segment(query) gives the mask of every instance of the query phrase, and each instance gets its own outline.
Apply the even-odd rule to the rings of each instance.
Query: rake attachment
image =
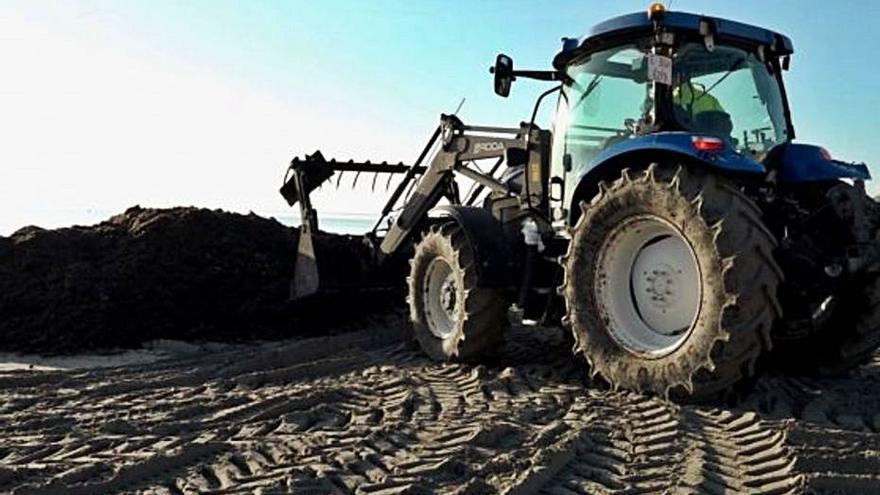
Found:
[[[326,276],[320,276],[315,251],[315,237],[319,230],[318,215],[310,200],[310,193],[320,187],[338,173],[335,186],[339,187],[345,172],[355,173],[351,186],[355,186],[363,173],[372,174],[371,190],[375,191],[380,174],[387,174],[389,178],[385,182],[385,189],[389,191],[393,176],[400,174],[404,175],[404,179],[394,192],[391,200],[382,213],[382,217],[371,232],[364,235],[364,242],[371,245],[378,229],[408,185],[420,174],[424,173],[425,167],[418,164],[424,159],[424,153],[416,165],[363,162],[326,160],[319,150],[303,159],[295,158],[291,161],[280,192],[290,206],[300,205],[302,227],[300,231],[295,268],[295,278],[291,282],[291,299],[296,300],[316,293],[323,286],[352,286],[352,281],[359,280],[366,288],[375,287],[375,280],[368,280],[363,284],[365,278],[369,278],[363,272],[373,271],[375,261],[371,260],[354,263],[361,267],[361,273],[343,274],[349,283],[330,284]]]

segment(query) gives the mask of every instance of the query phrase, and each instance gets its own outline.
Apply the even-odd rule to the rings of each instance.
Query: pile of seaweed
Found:
[[[289,303],[289,281],[293,278],[299,230],[253,214],[246,215],[188,207],[161,209],[132,208],[97,225],[49,230],[29,226],[0,239],[0,350],[57,353],[99,348],[132,347],[153,339],[236,341],[315,335],[332,331],[333,327],[357,315],[389,307],[388,297],[367,297],[343,293],[298,304]],[[314,240],[320,269],[338,278],[359,273],[371,252],[359,237],[319,233]]]

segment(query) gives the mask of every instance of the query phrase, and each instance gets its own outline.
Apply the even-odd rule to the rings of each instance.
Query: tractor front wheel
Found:
[[[477,287],[477,277],[473,249],[463,230],[454,222],[432,226],[423,236],[416,246],[408,279],[408,301],[415,338],[425,353],[433,359],[440,361],[471,361],[491,352],[501,344],[504,330],[508,324],[507,313],[509,305],[501,290]]]

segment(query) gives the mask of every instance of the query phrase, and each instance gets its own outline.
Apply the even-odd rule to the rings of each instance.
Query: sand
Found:
[[[84,370],[148,364],[162,360],[189,356],[229,348],[231,344],[217,343],[209,343],[195,344],[189,342],[170,340],[159,340],[143,344],[141,348],[136,350],[128,349],[116,349],[104,350],[99,352],[64,355],[48,355],[13,353],[0,353],[0,372],[5,372],[23,370],[40,370],[44,371],[67,370]]]
[[[880,485],[880,358],[846,378],[823,380],[768,375],[760,379],[753,392],[735,407],[678,405],[660,399],[607,390],[590,383],[559,330],[513,327],[499,356],[485,365],[434,364],[400,338],[407,325],[402,317],[388,315],[336,336],[264,344],[206,347],[195,353],[172,353],[153,360],[97,369],[0,370],[0,492],[25,493],[380,493],[804,493],[878,493]]]

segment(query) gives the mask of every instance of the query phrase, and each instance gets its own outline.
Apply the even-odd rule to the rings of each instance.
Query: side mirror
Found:
[[[510,92],[512,81],[516,79],[513,75],[513,62],[511,57],[500,53],[496,58],[495,65],[489,71],[494,74],[494,90],[496,94],[503,97],[507,97]]]

